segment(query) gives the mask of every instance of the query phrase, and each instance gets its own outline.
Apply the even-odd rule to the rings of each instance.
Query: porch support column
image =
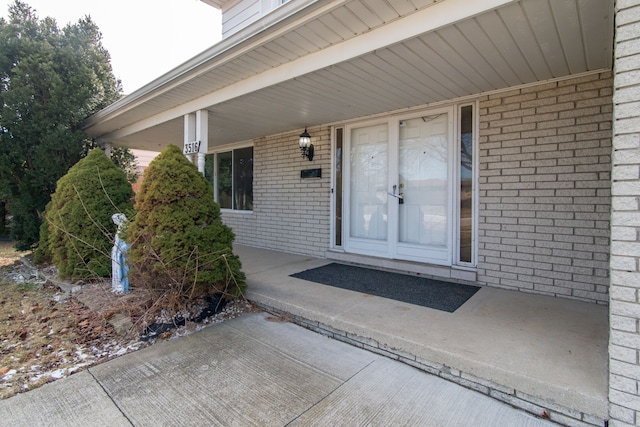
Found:
[[[208,110],[198,110],[195,115],[196,115],[196,141],[199,141],[199,149],[197,155],[197,166],[199,171],[204,175],[205,169],[205,156],[208,151]]]
[[[640,121],[637,106],[640,102],[640,40],[637,36],[640,32],[640,0],[616,1],[614,76],[612,182],[610,277],[610,301],[609,376],[609,408],[610,426],[640,425],[640,391],[638,384],[640,377]]]
[[[109,142],[104,144],[104,149],[105,155],[109,158],[111,158],[112,154],[112,147],[113,149],[112,143]]]
[[[205,156],[208,150],[208,110],[198,110],[198,111],[184,115],[184,146],[183,153],[193,164],[195,160],[199,171],[204,174],[205,164]]]
[[[196,141],[196,114],[194,113],[184,114],[184,148],[183,152],[188,160],[193,163],[194,159],[192,153],[188,152],[187,148],[191,142]]]

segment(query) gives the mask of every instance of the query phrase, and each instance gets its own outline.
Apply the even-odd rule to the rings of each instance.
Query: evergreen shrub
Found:
[[[222,293],[228,298],[238,297],[245,289],[245,279],[238,256],[233,254],[232,244],[235,237],[231,229],[222,223],[219,205],[214,202],[212,186],[176,145],[170,145],[147,166],[135,203],[136,217],[127,227],[126,239],[131,245],[129,250],[130,282],[134,287],[141,286],[153,291],[158,305],[171,309],[178,309],[190,300]]]
[[[111,218],[114,213],[124,213],[129,219],[133,213],[133,191],[123,171],[117,167],[104,153],[101,149],[93,149],[87,156],[76,163],[57,183],[56,189],[45,209],[44,218],[40,231],[40,239],[36,254],[36,262],[50,260],[57,268],[61,278],[75,278],[108,277],[111,273],[111,262],[110,253],[117,228]]]

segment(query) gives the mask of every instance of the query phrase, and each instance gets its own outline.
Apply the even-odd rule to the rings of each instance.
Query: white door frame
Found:
[[[428,109],[415,112],[390,116],[350,123],[344,126],[343,137],[343,224],[344,228],[343,237],[343,247],[345,251],[349,252],[382,257],[424,262],[443,265],[452,265],[454,252],[455,207],[456,194],[454,190],[455,178],[456,142],[455,137],[457,110],[454,105],[444,107]],[[398,168],[399,127],[401,121],[421,117],[436,115],[446,112],[448,120],[447,127],[448,140],[447,171],[447,193],[449,197],[447,204],[446,248],[442,250],[427,249],[423,246],[422,251],[414,245],[398,242],[399,202],[392,196],[387,196],[387,241],[381,241],[350,237],[350,224],[351,207],[349,202],[350,198],[350,190],[351,164],[350,160],[351,148],[351,135],[353,129],[383,124],[387,124],[388,128],[388,185],[387,192],[393,192],[393,185],[399,185]],[[395,192],[400,192],[398,187]]]

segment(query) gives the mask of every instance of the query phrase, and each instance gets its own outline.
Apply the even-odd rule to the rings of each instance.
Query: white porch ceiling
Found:
[[[181,145],[183,141],[183,114],[202,108],[209,110],[209,147],[330,123],[586,72],[612,68],[613,40],[613,0],[535,0],[470,2],[458,0],[347,0],[311,2],[302,10],[295,10],[295,1],[285,4],[280,12],[282,19],[265,29],[249,28],[257,35],[240,39],[229,38],[168,74],[92,117],[87,122],[87,133],[101,141],[134,148],[158,151],[170,143]]]

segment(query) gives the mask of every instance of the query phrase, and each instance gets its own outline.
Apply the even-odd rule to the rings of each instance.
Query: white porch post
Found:
[[[204,175],[205,169],[205,156],[208,151],[208,110],[198,110],[195,115],[196,117],[196,140],[200,142],[199,148],[197,156],[197,166],[199,171]]]
[[[205,166],[205,156],[208,150],[208,110],[198,110],[198,111],[184,115],[184,152],[186,157],[193,163],[195,159],[199,171],[204,174]]]
[[[104,145],[104,149],[105,155],[109,158],[111,158],[112,154],[112,143],[105,143]]]
[[[196,114],[194,113],[184,114],[184,148],[191,142],[196,141]],[[192,154],[185,154],[188,160],[193,163],[194,159]]]

